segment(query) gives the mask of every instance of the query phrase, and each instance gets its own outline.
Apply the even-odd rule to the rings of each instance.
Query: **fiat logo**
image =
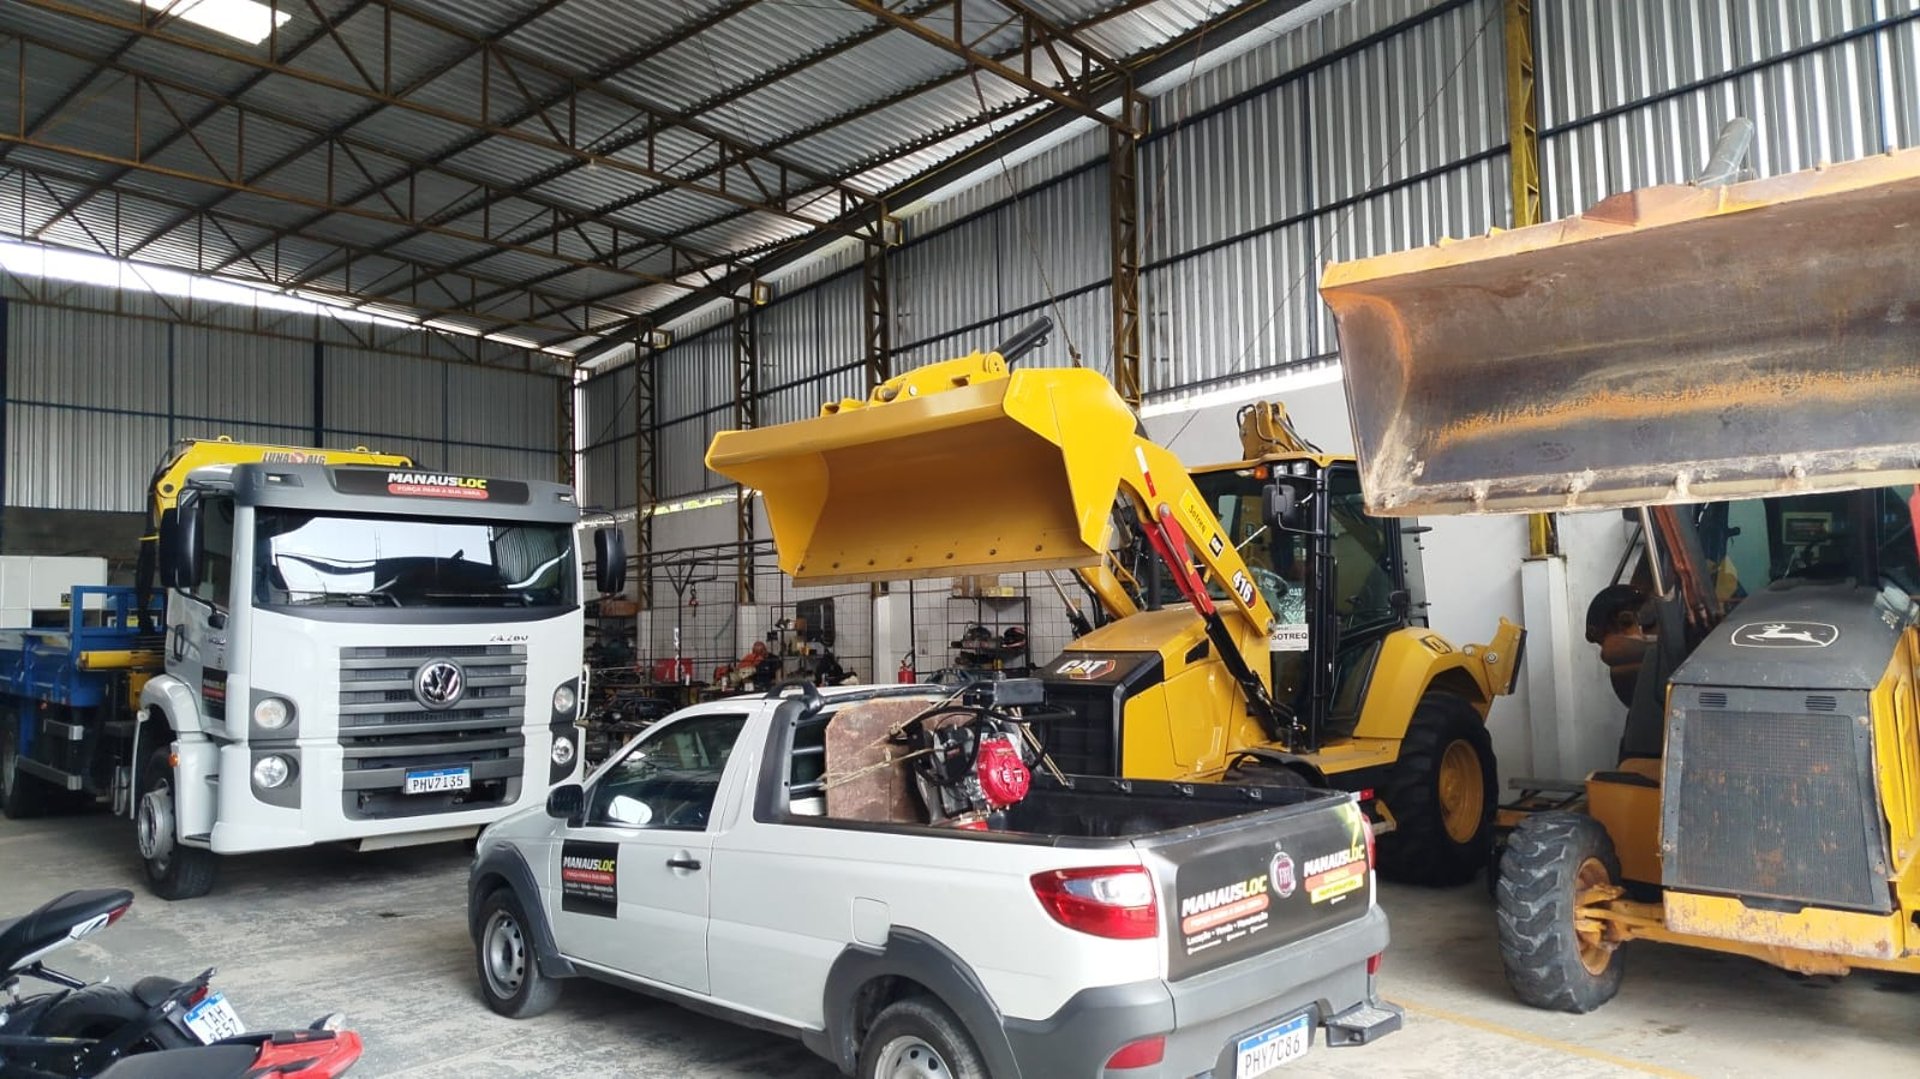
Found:
[[[413,681],[415,696],[430,709],[442,709],[450,706],[459,700],[464,690],[464,673],[459,666],[445,659],[435,659],[424,664],[416,671]]]

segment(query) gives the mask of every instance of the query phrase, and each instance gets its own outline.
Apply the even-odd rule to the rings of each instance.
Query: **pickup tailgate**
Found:
[[[1168,950],[1168,978],[1175,981],[1277,948],[1364,916],[1373,902],[1369,831],[1365,817],[1349,793],[1328,791],[1325,797],[1140,837],[1134,843],[1157,879]]]

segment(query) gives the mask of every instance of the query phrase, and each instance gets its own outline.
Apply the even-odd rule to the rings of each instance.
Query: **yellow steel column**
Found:
[[[1539,169],[1538,110],[1535,73],[1533,0],[1505,0],[1505,82],[1509,139],[1512,227],[1519,228],[1539,223],[1541,216]],[[1552,514],[1529,515],[1529,553],[1534,558],[1557,553],[1557,531]]]

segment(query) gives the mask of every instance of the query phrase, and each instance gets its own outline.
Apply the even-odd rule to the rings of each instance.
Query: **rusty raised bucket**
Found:
[[[1538,511],[1689,501],[1914,482],[1920,475],[1920,149],[1724,187],[1661,186],[1613,196],[1578,218],[1327,267],[1320,290],[1337,318],[1346,389],[1368,505],[1389,515]]]

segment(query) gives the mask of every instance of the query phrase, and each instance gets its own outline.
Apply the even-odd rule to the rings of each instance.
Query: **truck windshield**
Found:
[[[571,529],[563,524],[497,523],[451,519],[309,513],[263,507],[257,511],[254,601],[263,606],[502,607],[570,607],[575,604],[576,582]]]

